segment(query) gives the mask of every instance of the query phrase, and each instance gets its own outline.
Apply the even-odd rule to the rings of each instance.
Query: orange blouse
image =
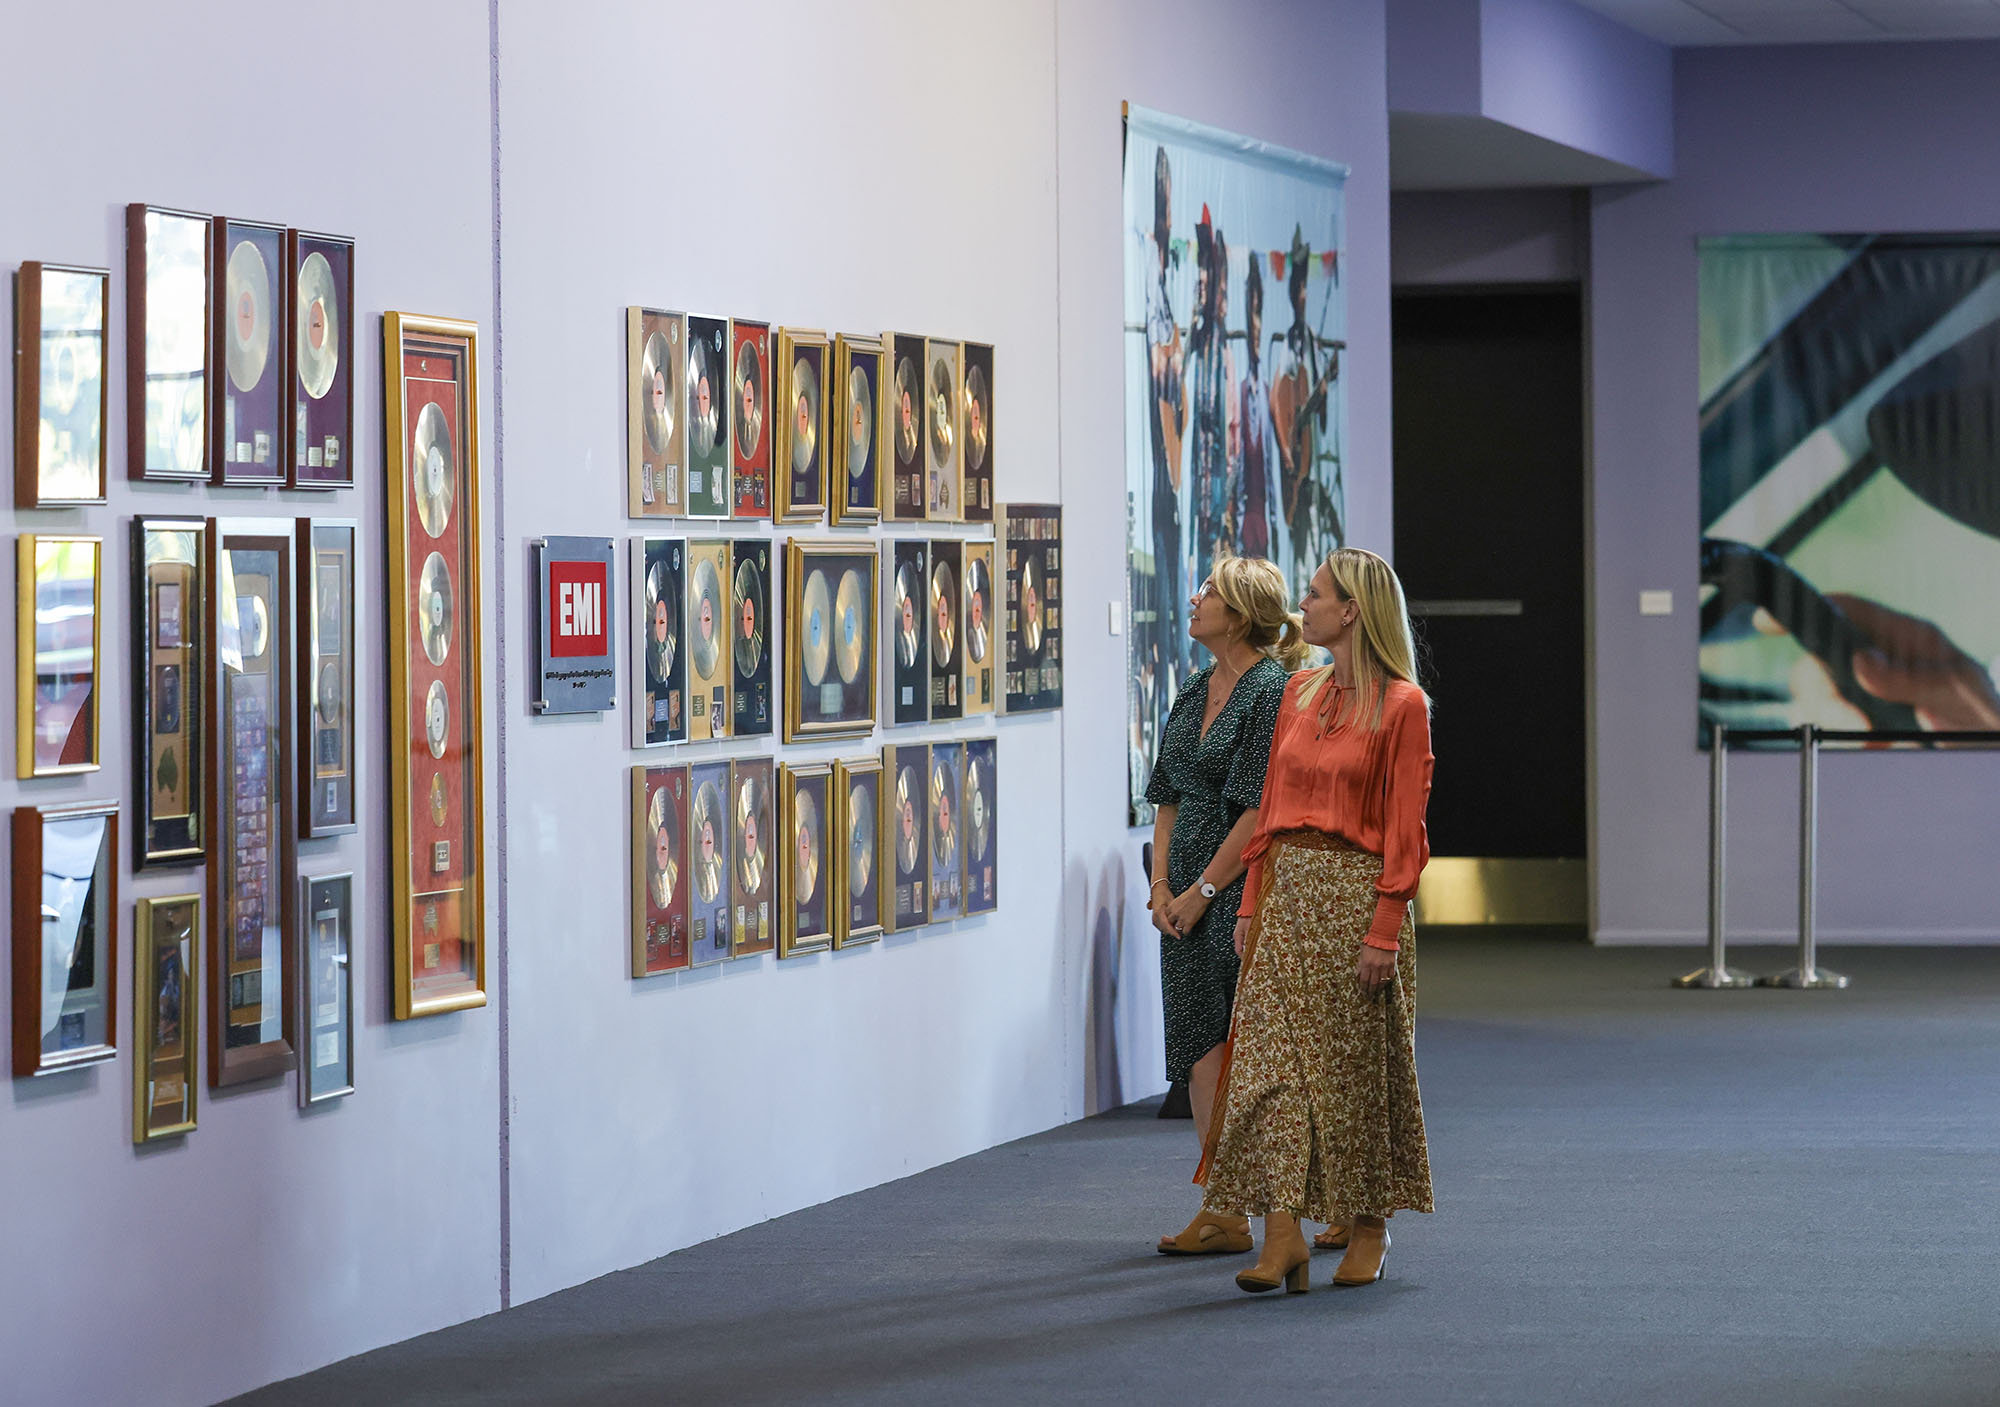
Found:
[[[1301,692],[1321,671],[1306,669],[1288,681],[1275,728],[1256,829],[1242,854],[1248,869],[1240,915],[1252,915],[1261,894],[1262,861],[1277,833],[1306,828],[1327,833],[1384,860],[1376,912],[1364,942],[1375,947],[1396,951],[1403,917],[1429,855],[1425,818],[1433,768],[1427,701],[1415,684],[1393,679],[1388,685],[1379,729],[1369,729],[1364,718],[1349,717],[1329,729],[1326,721],[1355,700],[1329,677],[1309,706],[1299,708]]]

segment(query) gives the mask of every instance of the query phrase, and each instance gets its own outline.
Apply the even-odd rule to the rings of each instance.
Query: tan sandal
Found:
[[[1350,1226],[1341,1224],[1332,1224],[1314,1237],[1312,1242],[1314,1249],[1343,1250],[1349,1245]]]
[[[1253,1249],[1253,1243],[1247,1216],[1219,1216],[1203,1210],[1176,1236],[1161,1238],[1157,1246],[1158,1253],[1166,1255],[1240,1254]]]

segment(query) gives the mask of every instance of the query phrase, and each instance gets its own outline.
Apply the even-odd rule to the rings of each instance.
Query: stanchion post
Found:
[[[1727,967],[1724,922],[1724,899],[1726,820],[1726,728],[1719,722],[1710,725],[1708,867],[1708,965],[1673,980],[1677,988],[1730,989],[1754,986],[1754,979],[1749,973]]]
[[[1810,723],[1800,728],[1800,807],[1798,925],[1799,933],[1797,963],[1793,968],[1759,979],[1759,985],[1797,989],[1844,989],[1850,980],[1845,976],[1816,966],[1817,779],[1821,729]]]

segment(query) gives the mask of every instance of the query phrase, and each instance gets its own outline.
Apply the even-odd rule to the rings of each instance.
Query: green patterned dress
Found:
[[[1213,665],[1190,676],[1175,698],[1146,795],[1152,804],[1179,806],[1169,843],[1168,882],[1176,895],[1196,883],[1242,814],[1260,803],[1273,733],[1288,673],[1275,661],[1265,657],[1244,673],[1205,736],[1201,733]],[[1185,1081],[1194,1063],[1227,1038],[1239,967],[1232,940],[1243,884],[1241,876],[1217,892],[1195,929],[1179,939],[1160,935],[1168,1080]]]

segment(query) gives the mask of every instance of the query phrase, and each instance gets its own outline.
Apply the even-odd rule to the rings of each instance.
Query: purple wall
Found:
[[[1600,941],[1692,941],[1705,925],[1706,764],[1694,741],[1698,506],[1696,236],[1736,232],[2000,229],[2000,188],[1990,178],[2000,141],[2000,43],[1683,50],[1675,62],[1676,179],[1658,186],[1597,194],[1592,212],[1590,337],[1593,387],[1593,788],[1594,929]],[[1827,940],[1993,941],[2000,938],[2000,870],[1991,859],[2000,814],[2000,755],[1831,755],[1822,766],[1819,924]],[[1795,922],[1796,762],[1758,756],[1732,768],[1730,929],[1788,936]],[[1675,591],[1673,616],[1640,619],[1637,592],[1660,586]]]
[[[1482,110],[1485,116],[1547,139],[1663,177],[1673,173],[1672,51],[1565,0],[1484,0],[1481,11]]]

